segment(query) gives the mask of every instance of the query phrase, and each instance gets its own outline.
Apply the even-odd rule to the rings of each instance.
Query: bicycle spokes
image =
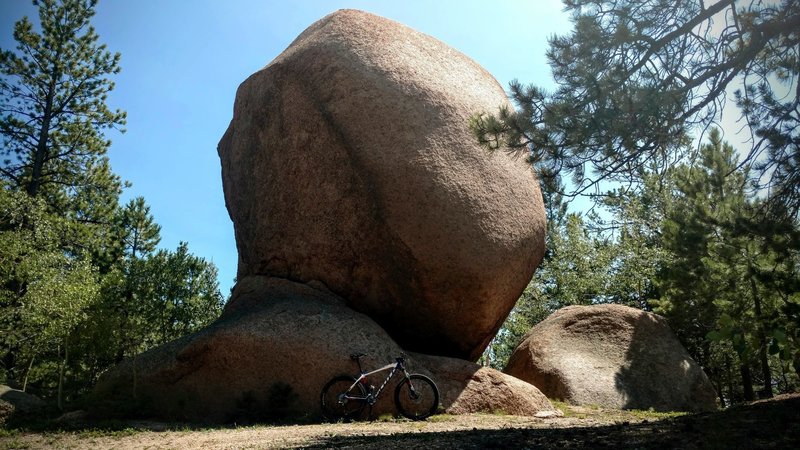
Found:
[[[321,394],[321,401],[322,411],[326,418],[333,421],[342,419],[349,420],[356,418],[361,412],[365,406],[364,399],[366,395],[364,388],[351,377],[341,376],[333,379],[326,384]]]
[[[399,384],[395,392],[395,402],[399,412],[403,415],[413,420],[422,420],[435,413],[438,408],[439,395],[438,390],[432,380],[423,375],[417,374],[413,374]]]

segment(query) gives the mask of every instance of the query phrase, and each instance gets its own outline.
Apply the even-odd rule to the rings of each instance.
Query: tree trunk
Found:
[[[746,361],[742,361],[740,368],[744,393],[744,399],[747,401],[751,401],[755,400],[752,378],[749,366]]]
[[[44,166],[48,155],[49,131],[53,115],[53,104],[55,96],[56,84],[57,80],[60,76],[54,69],[45,102],[44,109],[42,113],[42,121],[35,151],[32,160],[31,173],[31,177],[26,187],[26,191],[30,197],[35,197],[38,193],[41,185]]]
[[[133,378],[132,382],[133,382],[132,390],[134,402],[137,400],[137,386],[138,382],[137,363],[137,357],[136,353],[133,357]]]
[[[30,362],[26,371],[23,381],[22,388],[22,392],[26,392],[26,390],[29,374],[33,365],[35,358],[35,353],[31,358]]]
[[[765,398],[773,398],[771,371],[769,365],[767,350],[767,340],[763,321],[761,300],[754,277],[754,271],[752,265],[749,266],[749,275],[752,294],[754,302],[755,316],[756,314],[757,335],[759,343],[759,357],[764,384],[763,394]]]
[[[726,352],[726,373],[729,398],[728,404],[732,405],[738,396],[738,391],[734,385],[734,364],[730,355]]]
[[[768,360],[766,338],[762,328],[759,333],[760,347],[759,353],[761,369],[764,382],[764,388],[763,390],[764,398],[772,398],[773,396],[772,381],[771,372]]]
[[[786,362],[785,364],[782,360],[779,364],[781,371],[781,378],[783,382],[782,390],[779,385],[779,392],[792,392],[793,390],[789,383],[789,379],[787,376]]]
[[[68,361],[68,346],[65,338],[64,345],[64,357],[61,363],[59,373],[58,388],[58,392],[57,405],[59,410],[63,412],[63,383],[64,377],[65,367]]]
[[[723,386],[723,382],[722,377],[718,377],[717,382],[713,383],[714,387],[715,387],[716,393],[720,402],[721,407],[725,407],[726,406],[726,402],[724,397]]]

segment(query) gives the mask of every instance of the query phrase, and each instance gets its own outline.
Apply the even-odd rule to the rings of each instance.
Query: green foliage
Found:
[[[800,289],[798,214],[800,210],[800,133],[800,90],[796,90],[800,69],[800,3],[794,1],[742,3],[726,0],[710,4],[688,0],[673,2],[664,0],[622,1],[564,0],[575,26],[570,34],[551,37],[548,57],[557,88],[552,92],[513,81],[509,89],[518,109],[474,117],[470,124],[477,138],[487,147],[525,150],[542,178],[551,233],[548,237],[549,253],[532,285],[496,339],[498,360],[508,353],[504,346],[517,341],[525,325],[535,323],[540,313],[556,306],[584,302],[617,302],[665,314],[681,341],[711,377],[721,398],[732,400],[755,396],[751,385],[760,382],[767,397],[776,385],[790,390],[800,375],[799,311],[796,294]],[[720,119],[728,88],[739,87],[733,97],[753,140],[740,162],[712,125]],[[564,199],[587,193],[606,214],[586,215],[583,237],[565,221]],[[689,134],[700,129],[710,142],[691,152]],[[538,313],[525,315],[533,303]],[[785,373],[791,360],[795,373]]]
[[[164,343],[202,328],[219,315],[223,303],[217,280],[217,269],[203,259],[190,254],[186,243],[181,243],[175,251],[160,250],[145,260],[141,269],[146,276],[140,278],[141,282],[134,292],[145,301],[143,315],[150,329],[154,331],[145,341],[154,345]]]
[[[147,206],[143,197],[138,197],[129,201],[124,208],[121,209],[117,219],[119,228],[122,233],[121,239],[124,243],[124,253],[132,259],[134,259],[143,254],[148,255],[154,251],[160,241],[160,233],[161,227],[155,223],[154,219],[150,213],[150,208]]]
[[[86,311],[97,298],[99,290],[97,271],[87,259],[68,256],[61,249],[59,237],[67,231],[68,221],[47,214],[43,203],[24,194],[0,188],[0,211],[4,211],[0,221],[0,284],[6,288],[0,291],[0,316],[4,347],[19,349],[18,357],[32,360],[38,353],[46,352],[63,344],[85,318]]]
[[[684,342],[700,362],[715,365],[721,362],[717,350],[728,348],[734,351],[742,372],[745,397],[751,397],[749,383],[751,366],[756,367],[767,396],[772,391],[774,362],[770,362],[770,354],[780,354],[787,362],[798,349],[795,342],[788,341],[784,330],[793,329],[792,320],[784,311],[790,291],[786,289],[797,280],[797,244],[792,238],[784,239],[781,248],[771,244],[776,228],[787,229],[786,238],[796,234],[797,223],[776,217],[767,222],[759,213],[765,202],[747,192],[748,168],[738,169],[739,165],[730,146],[722,143],[718,132],[714,129],[709,136],[709,143],[702,146],[695,165],[678,167],[675,172],[677,194],[673,210],[664,222],[663,244],[673,255],[660,274],[662,294],[658,310],[667,315]],[[718,376],[726,370],[718,366],[711,369],[712,376]],[[730,392],[729,397],[737,397],[737,392]]]
[[[574,213],[566,216],[565,223],[554,233],[550,234],[548,245],[549,258],[535,276],[535,287],[538,291],[531,297],[547,301],[547,309],[554,310],[567,305],[590,304],[594,301],[602,301],[608,289],[610,257],[608,242],[590,235],[582,218]]]

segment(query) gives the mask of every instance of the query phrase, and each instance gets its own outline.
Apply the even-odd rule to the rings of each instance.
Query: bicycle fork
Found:
[[[411,380],[410,376],[406,370],[404,370],[404,375],[409,387],[409,397],[413,400],[417,400],[421,397],[420,396],[417,392]]]

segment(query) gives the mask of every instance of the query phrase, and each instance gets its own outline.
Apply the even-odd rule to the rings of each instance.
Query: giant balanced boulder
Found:
[[[512,354],[504,372],[534,385],[550,398],[563,400],[580,405],[598,405],[608,408],[637,409],[654,409],[658,411],[708,411],[716,408],[715,390],[702,369],[690,356],[671,331],[665,319],[657,315],[621,305],[596,305],[592,306],[571,306],[560,309],[530,330]]]
[[[545,219],[538,183],[524,155],[486,151],[471,134],[467,124],[473,115],[509,105],[503,90],[494,78],[471,59],[435,39],[393,21],[360,11],[340,10],[311,25],[277,58],[243,82],[237,91],[232,122],[218,145],[226,202],[234,227],[239,256],[238,276],[267,275],[306,283],[317,282],[346,299],[348,306],[373,318],[404,348],[418,352],[476,360],[505,319],[543,256]]]

